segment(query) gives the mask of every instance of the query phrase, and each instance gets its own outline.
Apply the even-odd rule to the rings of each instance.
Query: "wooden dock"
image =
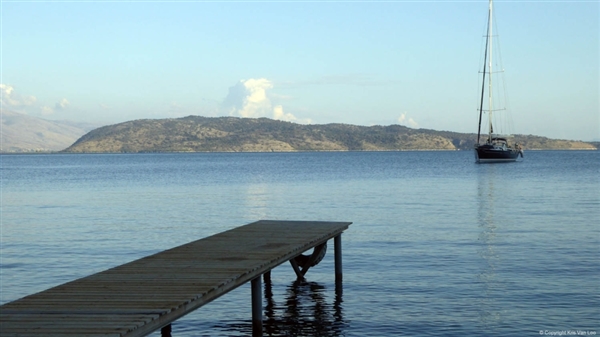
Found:
[[[343,222],[270,221],[262,220],[186,244],[67,283],[17,300],[0,306],[0,336],[144,336],[162,328],[163,336],[169,336],[171,323],[232,290],[250,281],[252,292],[252,315],[255,336],[262,334],[262,307],[261,276],[282,263],[290,261],[298,276],[302,277],[310,265],[298,266],[294,258],[315,247],[315,253],[330,239],[334,238],[336,279],[341,282],[341,234],[352,223]]]

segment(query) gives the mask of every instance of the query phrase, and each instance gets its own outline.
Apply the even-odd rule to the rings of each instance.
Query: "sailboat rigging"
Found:
[[[492,103],[493,99],[492,90],[493,85],[492,78],[492,31],[493,5],[492,0],[489,1],[488,20],[485,48],[482,77],[482,83],[481,96],[479,110],[479,122],[478,127],[477,142],[474,147],[476,162],[480,163],[489,162],[507,162],[516,161],[519,156],[523,157],[523,150],[517,142],[514,147],[510,146],[506,137],[494,133],[492,121],[493,107]],[[487,138],[484,144],[480,144],[481,135],[482,117],[484,110],[484,106],[486,87],[487,84],[488,99],[488,131]],[[486,73],[487,75],[487,83],[486,82]]]

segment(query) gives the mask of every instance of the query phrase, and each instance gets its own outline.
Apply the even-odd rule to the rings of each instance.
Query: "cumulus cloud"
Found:
[[[43,106],[39,109],[41,109],[41,114],[44,116],[52,115],[54,112],[54,111],[51,107],[45,106]]]
[[[65,109],[71,103],[65,98],[64,97],[61,101],[55,104],[55,108],[58,109]]]
[[[1,100],[1,105],[4,106],[11,107],[28,106],[32,105],[37,101],[36,97],[32,96],[27,96],[23,97],[17,94],[12,86],[5,84],[0,84]]]
[[[223,103],[224,107],[228,111],[230,115],[238,115],[242,117],[264,117],[269,116],[272,111],[272,108],[270,100],[265,92],[273,87],[272,82],[264,78],[257,79],[241,80],[233,86],[229,88],[229,92]]]
[[[397,120],[400,125],[403,125],[408,126],[413,128],[417,128],[418,126],[418,124],[413,118],[407,117],[406,113],[402,113],[400,117]]]
[[[273,118],[279,120],[288,121],[292,122],[293,121],[297,121],[297,119],[294,115],[289,113],[285,113],[282,106],[278,105],[273,108]]]
[[[221,105],[229,115],[254,118],[267,117],[280,120],[301,122],[310,124],[311,120],[299,120],[293,114],[284,112],[282,105],[273,106],[268,91],[274,87],[273,83],[269,80],[264,78],[255,79],[241,80],[233,86],[229,88],[228,94]]]

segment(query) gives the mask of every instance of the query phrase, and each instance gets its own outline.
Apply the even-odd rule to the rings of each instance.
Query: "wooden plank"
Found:
[[[0,306],[0,331],[3,336],[144,336],[168,324],[304,252],[341,234],[352,223],[340,222],[275,221],[262,220],[173,248],[76,280],[55,287]]]

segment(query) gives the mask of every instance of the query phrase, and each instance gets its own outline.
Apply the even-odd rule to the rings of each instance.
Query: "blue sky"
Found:
[[[487,0],[471,1],[392,1],[370,2],[331,1],[327,2],[288,1],[184,1],[180,2],[116,1],[81,1],[47,2],[2,1],[2,108],[48,119],[64,119],[109,124],[133,119],[179,117],[188,115],[266,117],[305,123],[321,124],[334,122],[365,125],[403,124],[411,127],[474,133],[477,128],[480,68],[487,15]],[[510,132],[576,140],[600,139],[600,26],[600,5],[598,1],[494,1],[510,115],[514,125]]]

